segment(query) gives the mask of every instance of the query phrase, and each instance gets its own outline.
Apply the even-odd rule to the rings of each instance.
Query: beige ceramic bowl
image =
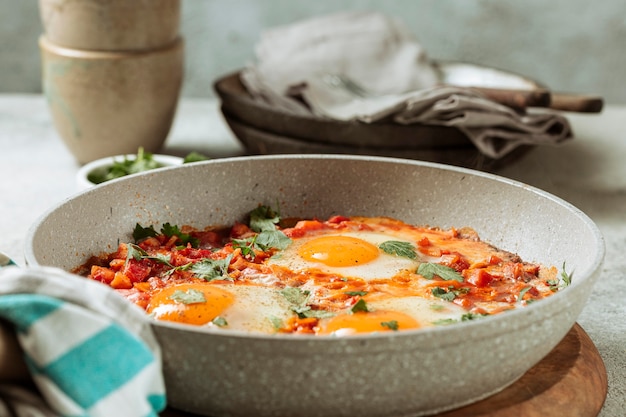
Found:
[[[77,1],[55,0],[39,0],[40,15],[46,36],[54,43],[70,48],[106,51],[131,51],[155,49],[173,43],[179,35],[180,17],[180,0],[81,0]]]
[[[184,56],[184,44],[181,38],[165,48],[140,53],[106,52],[95,52],[64,48],[50,42],[46,37],[42,36],[39,41],[42,57],[42,83],[56,129],[73,155],[80,164],[108,156],[135,153],[140,146],[150,153],[157,153],[168,136],[176,110],[183,78]]]
[[[470,170],[401,159],[329,155],[282,155],[218,159],[156,170],[116,180],[89,189],[52,208],[33,225],[27,238],[25,258],[29,265],[50,265],[69,270],[84,262],[91,254],[114,250],[121,241],[128,241],[136,223],[159,225],[166,222],[196,226],[225,225],[244,220],[247,213],[258,204],[278,204],[283,217],[327,217],[334,214],[395,217],[411,223],[475,228],[486,241],[519,254],[524,259],[560,267],[565,263],[568,271],[573,271],[572,285],[550,297],[521,309],[465,323],[412,331],[384,333],[342,338],[329,336],[255,335],[238,332],[213,333],[201,327],[155,321],[153,328],[162,349],[168,403],[171,407],[208,416],[286,416],[309,417],[343,416],[350,417],[411,416],[433,414],[482,399],[513,383],[557,345],[575,323],[600,272],[604,251],[603,237],[592,221],[575,207],[547,193],[507,179]]]

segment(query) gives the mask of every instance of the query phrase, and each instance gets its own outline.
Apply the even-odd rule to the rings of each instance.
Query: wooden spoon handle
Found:
[[[517,109],[524,109],[528,107],[549,107],[551,99],[551,94],[548,90],[540,89],[527,90],[519,89],[485,88],[487,87],[470,87],[474,90],[480,93],[488,99],[503,105]]]
[[[598,96],[572,94],[568,93],[557,93],[544,89],[534,89],[530,90],[474,87],[470,88],[480,93],[487,98],[498,103],[517,109],[524,109],[530,107],[540,107],[572,112],[597,113],[601,112],[603,107],[603,99]]]
[[[604,104],[602,97],[596,96],[580,95],[564,93],[556,93],[552,92],[549,108],[564,111],[590,113],[597,113],[601,112]]]

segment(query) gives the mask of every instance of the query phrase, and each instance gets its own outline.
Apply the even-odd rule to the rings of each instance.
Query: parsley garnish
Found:
[[[147,252],[137,245],[130,243],[126,244],[127,249],[127,253],[126,264],[131,258],[139,261],[143,259],[150,259],[159,262],[168,266],[173,267],[173,266],[170,262],[170,256],[165,254],[159,253],[153,256],[148,254]]]
[[[480,314],[474,313],[467,313],[463,315],[462,314],[461,321],[468,321],[478,319],[490,315],[487,313]]]
[[[390,330],[397,331],[399,328],[398,322],[395,320],[390,320],[392,321],[383,322],[379,323],[381,324],[381,326],[389,328]]]
[[[130,158],[125,155],[122,161],[114,159],[110,166],[90,172],[87,177],[89,181],[95,184],[99,184],[111,180],[133,174],[154,169],[163,167],[164,165],[158,162],[151,153],[144,151],[143,147],[139,147],[137,155]],[[183,161],[184,164],[194,162],[202,161],[208,159],[206,156],[194,151],[186,155]]]
[[[565,269],[565,262],[563,262],[562,270],[560,275],[560,279],[558,278],[551,280],[549,280],[546,282],[549,286],[551,291],[557,291],[571,285],[573,273],[568,274]]]
[[[368,312],[369,310],[365,301],[361,298],[355,303],[351,309],[352,313],[363,312]]]
[[[176,236],[180,240],[182,245],[185,246],[190,242],[191,246],[197,248],[199,245],[199,239],[194,237],[189,234],[181,232],[178,226],[169,224],[170,223],[166,223],[162,225],[161,231],[165,236],[169,237]]]
[[[200,291],[194,289],[190,289],[186,291],[180,290],[176,290],[173,294],[169,296],[169,300],[170,299],[179,303],[186,304],[204,303],[206,300],[204,293]]]
[[[156,161],[151,153],[145,152],[143,148],[139,147],[137,157],[129,158],[126,155],[122,161],[114,159],[112,165],[105,170],[100,170],[92,172],[88,174],[88,180],[94,184],[98,184],[121,177],[157,168],[163,167],[163,165]]]
[[[456,288],[450,285],[447,289],[440,287],[436,287],[432,288],[431,292],[434,296],[442,299],[448,301],[453,301],[456,297],[460,295],[469,293],[470,289],[465,287],[460,288]]]
[[[299,288],[293,287],[287,287],[281,290],[281,294],[285,297],[290,304],[300,307],[305,306],[308,301],[310,293],[309,291],[304,291]]]
[[[411,259],[416,259],[417,255],[413,246],[409,242],[397,241],[385,241],[379,245],[379,248],[388,254],[397,256],[404,257]]]
[[[173,236],[177,237],[180,241],[181,245],[185,246],[189,243],[196,248],[199,246],[199,240],[189,234],[181,232],[178,226],[168,223],[164,223],[161,228],[160,232],[164,235],[169,238]],[[152,225],[148,227],[144,227],[137,223],[132,234],[134,241],[137,243],[149,237],[154,237],[158,235],[158,233]]]
[[[251,212],[249,225],[251,229],[258,234],[254,236],[246,239],[233,239],[233,247],[241,249],[244,256],[249,256],[254,257],[254,250],[266,251],[272,248],[281,250],[288,247],[291,241],[284,233],[276,228],[276,224],[281,220],[279,214],[267,206],[260,206]]]
[[[187,268],[199,278],[209,281],[220,279],[231,279],[228,275],[228,268],[233,255],[231,254],[223,259],[214,260],[209,258],[202,259],[201,261],[192,264]]]
[[[444,265],[433,263],[421,263],[417,269],[417,273],[428,279],[432,279],[437,276],[444,280],[455,280],[459,282],[463,282],[463,276],[454,269],[450,267]]]
[[[185,156],[183,160],[183,164],[184,164],[203,161],[209,159],[208,157],[196,151],[192,151]]]
[[[228,325],[228,324],[227,320],[224,317],[218,316],[212,320],[212,323],[220,327],[223,327]]]
[[[456,323],[458,323],[458,320],[450,318],[445,318],[447,319],[440,319],[433,322],[434,325],[448,325]]]
[[[250,212],[250,220],[249,225],[252,230],[258,233],[265,231],[271,231],[276,229],[276,224],[278,224],[280,220],[280,216],[278,212],[279,211],[275,211],[268,206],[262,205]]]
[[[279,330],[284,327],[284,323],[283,320],[275,316],[269,316],[269,319],[272,325],[275,330]]]
[[[132,235],[135,242],[137,243],[149,237],[154,237],[158,235],[158,233],[152,225],[148,227],[143,227],[137,222]]]
[[[263,231],[259,233],[256,237],[255,244],[262,249],[261,250],[265,251],[271,248],[279,249],[281,250],[287,248],[291,242],[291,239],[286,236],[282,231],[276,230],[271,231]]]
[[[365,291],[345,291],[344,293],[350,296],[363,296],[367,294],[369,292]]]
[[[435,325],[448,325],[461,322],[474,320],[490,315],[487,313],[483,314],[471,313],[467,313],[462,315],[460,319],[457,319],[449,318],[437,320],[432,323]]]
[[[448,301],[452,301],[456,298],[456,294],[452,291],[447,291],[446,289],[439,287],[435,287],[433,288],[432,288],[431,292],[434,296],[442,299]]]
[[[533,287],[529,286],[528,287],[524,287],[520,292],[517,297],[518,302],[522,302],[523,300],[524,295]]]
[[[299,318],[325,318],[335,315],[331,312],[323,310],[313,310],[308,304],[310,296],[310,292],[305,290],[304,291],[295,287],[287,287],[281,290],[281,293],[291,305],[291,310],[297,314]]]

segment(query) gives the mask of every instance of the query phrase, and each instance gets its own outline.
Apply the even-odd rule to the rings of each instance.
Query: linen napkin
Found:
[[[144,312],[104,285],[54,268],[21,268],[10,266],[0,269],[0,316],[14,325],[18,340],[25,354],[25,360],[32,377],[44,400],[38,402],[36,397],[18,389],[0,388],[0,408],[9,407],[23,412],[22,416],[156,417],[166,404],[165,388],[161,371],[161,352]]]
[[[522,144],[557,144],[573,138],[571,128],[566,118],[561,114],[549,110],[518,111],[490,100],[471,88],[445,85],[437,65],[429,59],[425,50],[402,22],[377,12],[349,11],[310,19],[269,29],[262,34],[255,50],[255,60],[240,73],[241,80],[254,99],[288,112],[349,121],[372,123],[383,120],[404,124],[416,123],[453,126],[463,131],[482,153],[492,158],[501,158]],[[346,80],[358,90],[347,88],[345,83],[336,83],[337,79]]]

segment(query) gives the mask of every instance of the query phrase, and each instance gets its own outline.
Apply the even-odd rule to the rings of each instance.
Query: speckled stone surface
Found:
[[[626,247],[626,166],[623,161],[626,150],[626,138],[621,129],[621,122],[626,116],[626,107],[608,107],[601,116],[570,115],[577,139],[562,147],[538,149],[500,174],[537,186],[570,202],[588,214],[598,225],[606,240],[607,253],[604,265],[590,298],[578,321],[595,343],[606,365],[609,379],[609,393],[601,417],[622,417],[626,403],[626,307],[622,296],[626,291],[626,262],[622,255]],[[6,252],[19,263],[23,263],[23,251],[26,234],[31,224],[45,211],[77,191],[74,175],[79,168],[54,131],[43,98],[39,96],[16,96],[0,96],[0,249]],[[195,150],[217,157],[240,154],[241,150],[221,121],[216,103],[209,100],[184,100],[181,104],[173,130],[164,151],[179,155]]]

